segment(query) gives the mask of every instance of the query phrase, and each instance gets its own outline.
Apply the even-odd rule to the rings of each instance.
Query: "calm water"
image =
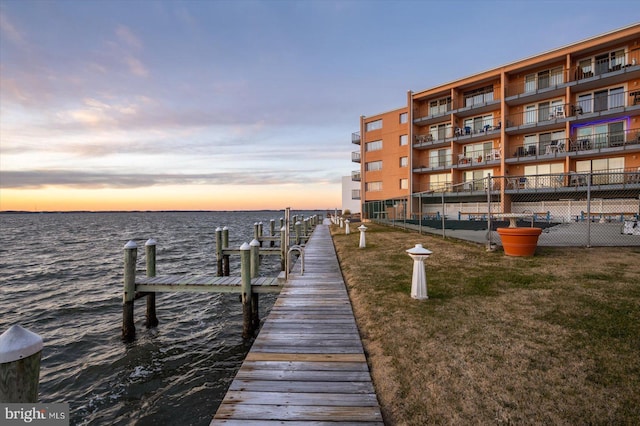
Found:
[[[121,342],[123,245],[130,240],[138,242],[138,270],[144,272],[144,242],[151,237],[157,240],[157,273],[216,273],[215,250],[215,227],[229,226],[230,246],[236,247],[253,239],[253,223],[263,221],[266,234],[270,219],[276,219],[276,230],[284,212],[261,212],[13,214],[0,215],[0,334],[14,324],[19,324],[44,338],[39,395],[40,402],[65,402],[70,404],[71,424],[208,425],[251,344],[241,338],[242,316],[238,295],[165,293],[157,295],[157,313],[160,323],[157,328],[147,329],[143,326],[145,299],[136,300],[135,312],[137,340],[129,345]],[[261,266],[261,275],[276,275],[280,266],[279,256],[268,256]],[[276,296],[261,296],[261,318],[265,317]],[[239,274],[239,260],[232,257],[232,274]]]

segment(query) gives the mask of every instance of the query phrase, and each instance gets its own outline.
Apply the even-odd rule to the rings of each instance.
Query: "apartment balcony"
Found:
[[[422,164],[414,167],[413,170],[414,173],[424,173],[436,171],[446,171],[450,170],[453,165],[452,158],[454,158],[450,155],[444,155],[436,157],[430,159],[428,165]]]
[[[640,169],[629,168],[631,169],[615,169],[594,171],[590,173],[579,173],[571,171],[567,173],[505,177],[495,182],[493,186],[505,184],[505,192],[510,194],[525,193],[561,193],[571,199],[571,193],[585,193],[588,186],[594,195],[598,191],[608,191],[615,190],[621,191],[627,191],[629,195],[637,194],[637,190],[640,189]]]
[[[452,105],[450,102],[445,105],[438,106],[437,108],[432,108],[428,106],[416,107],[413,114],[414,118],[413,123],[419,126],[431,125],[436,123],[445,121],[449,121],[452,109]]]
[[[506,163],[534,162],[542,160],[549,160],[555,158],[597,156],[603,154],[609,155],[618,152],[640,151],[640,129],[631,129],[623,132],[616,132],[600,133],[587,136],[580,136],[520,145],[512,145],[505,160]]]
[[[640,75],[640,49],[634,49],[622,56],[612,59],[598,59],[594,58],[580,61],[581,64],[568,68],[564,68],[559,72],[551,72],[543,76],[537,75],[532,78],[527,79],[523,77],[506,85],[506,94],[505,103],[511,106],[524,104],[550,98],[564,96],[566,87],[571,87],[572,93],[625,82]]]
[[[542,105],[536,109],[530,108],[518,113],[508,115],[506,121],[506,133],[513,134],[535,132],[553,129],[568,121],[578,124],[583,124],[593,120],[599,120],[620,117],[630,114],[638,114],[640,110],[640,90],[634,91],[603,94],[596,93],[592,95],[581,96],[575,104]]]
[[[434,132],[434,134],[422,134],[414,136],[414,140],[413,147],[419,149],[428,149],[439,146],[448,145],[454,139],[453,134],[453,130],[449,128],[442,131]]]
[[[351,199],[354,200],[360,200],[361,198],[361,191],[358,189],[353,189],[352,192]]]
[[[461,118],[475,115],[496,110],[500,108],[500,99],[496,97],[497,93],[494,93],[493,88],[492,89],[466,96],[458,102],[459,105],[454,104],[454,109],[452,113]]]
[[[361,137],[360,132],[353,132],[352,135],[352,143],[358,145],[362,144],[361,143]]]
[[[351,172],[351,180],[354,181],[360,182],[361,180],[361,174],[360,170],[356,170]]]
[[[360,163],[361,161],[361,155],[360,151],[353,151],[351,154],[351,161],[355,163]]]

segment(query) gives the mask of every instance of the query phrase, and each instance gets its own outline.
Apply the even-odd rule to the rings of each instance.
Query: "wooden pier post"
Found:
[[[36,403],[38,399],[40,364],[43,345],[43,339],[38,335],[18,325],[13,325],[0,336],[0,403]]]
[[[302,225],[300,221],[296,221],[295,224],[295,244],[297,245],[301,244],[301,231]]]
[[[260,223],[256,222],[254,224],[254,238],[255,240],[259,240],[260,236],[259,229],[259,224]]]
[[[285,261],[287,253],[286,250],[287,250],[286,237],[286,228],[283,226],[281,226],[280,231],[280,244],[281,266],[281,271],[285,271]]]
[[[250,244],[251,278],[255,278],[258,277],[259,273],[260,256],[259,253],[260,247],[260,243],[258,240],[254,239]],[[251,293],[251,323],[252,333],[255,334],[255,331],[259,329],[260,322],[259,311],[259,293]]]
[[[222,237],[222,227],[217,227],[215,231],[216,245],[216,256],[217,272],[217,276],[224,276],[223,270]]]
[[[273,237],[275,236],[275,219],[271,219],[270,222],[270,236]],[[276,241],[272,240],[270,242],[270,247],[274,247],[275,246],[275,242]]]
[[[229,248],[229,231],[228,227],[224,226],[222,230],[222,247],[225,248]],[[225,276],[230,276],[230,272],[229,255],[227,254],[223,256],[223,269],[224,271],[223,275]]]
[[[145,244],[146,270],[146,277],[156,277],[156,241],[153,239],[149,239]],[[147,298],[146,305],[146,320],[145,324],[147,328],[156,327],[159,322],[156,315],[156,292],[151,292],[145,297]]]
[[[242,338],[248,338],[253,337],[251,309],[252,290],[251,287],[251,254],[250,252],[251,248],[249,244],[245,243],[240,247],[241,267],[241,299],[243,314],[243,327]]]
[[[137,252],[137,244],[133,241],[129,241],[124,247],[124,281],[123,304],[123,315],[122,336],[124,340],[131,341],[135,339],[134,310],[135,283]]]

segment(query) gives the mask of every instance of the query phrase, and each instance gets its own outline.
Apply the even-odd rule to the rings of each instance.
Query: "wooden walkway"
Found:
[[[294,274],[290,275],[244,362],[237,374],[212,421],[210,426],[227,425],[347,425],[384,425],[350,303],[327,225],[318,225],[304,249],[304,275]]]

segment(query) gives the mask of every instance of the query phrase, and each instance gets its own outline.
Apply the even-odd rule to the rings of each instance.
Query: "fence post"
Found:
[[[587,248],[591,248],[591,182],[593,175],[593,171],[587,177]]]
[[[156,277],[156,242],[154,239],[150,239],[145,243],[146,271],[146,277]],[[157,326],[159,322],[156,315],[156,292],[151,292],[147,295],[146,312],[146,325],[148,328]]]
[[[133,241],[129,241],[124,247],[124,280],[123,303],[123,315],[122,336],[124,340],[131,341],[135,339],[134,310],[135,283],[137,252],[137,244]]]
[[[243,327],[242,338],[249,338],[253,336],[252,328],[251,307],[251,292],[252,294],[251,285],[251,246],[244,242],[240,248],[241,268],[241,299],[243,314]]]
[[[492,178],[490,172],[487,176],[487,217],[488,231],[487,238],[488,236],[487,246],[487,250],[491,251],[493,246],[492,242],[491,215],[491,196]]]
[[[18,325],[13,325],[0,336],[0,403],[36,403],[38,399],[38,394],[40,363],[43,345],[43,339],[38,335]]]

